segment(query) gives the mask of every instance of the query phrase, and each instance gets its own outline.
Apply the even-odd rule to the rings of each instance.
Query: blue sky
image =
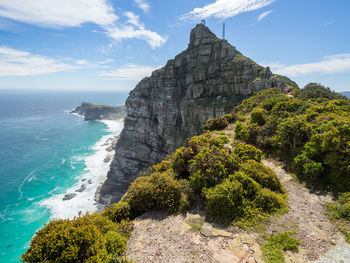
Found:
[[[222,31],[222,23],[226,22],[226,39],[245,55],[265,66],[270,66],[273,72],[288,76],[297,82],[301,87],[310,82],[319,82],[337,91],[350,90],[350,2],[346,0],[189,0],[166,1],[160,0],[60,0],[0,0],[0,89],[84,90],[131,90],[143,78],[187,47],[190,30],[203,19],[212,31],[221,37]]]

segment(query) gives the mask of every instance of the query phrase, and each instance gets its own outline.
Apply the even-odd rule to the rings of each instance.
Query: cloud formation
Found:
[[[264,12],[258,16],[257,21],[260,22],[261,21],[269,15],[272,11],[273,10],[269,10],[269,11]]]
[[[0,47],[0,76],[28,76],[41,75],[60,72],[73,70],[79,68],[81,64],[78,60],[76,65],[64,63],[52,58],[49,58],[44,56],[31,54],[31,53],[14,49],[7,47]],[[83,60],[79,61],[83,63]]]
[[[6,0],[0,0],[0,16],[22,22],[34,25],[46,27],[73,27],[80,26],[84,23],[90,22],[101,26],[111,24],[119,18],[114,13],[114,8],[104,0],[59,0],[61,1],[53,0],[37,0],[33,1],[13,0],[10,1]]]
[[[322,60],[318,62],[301,64],[291,65],[284,65],[277,63],[270,63],[271,70],[275,73],[282,74],[280,75],[297,76],[313,74],[329,74],[350,72],[350,53],[346,53],[344,54],[340,54],[329,56],[325,56]]]
[[[156,48],[162,46],[166,42],[168,38],[164,36],[162,36],[155,32],[146,29],[143,23],[141,23],[138,16],[131,12],[125,12],[124,15],[127,19],[126,23],[123,25],[119,25],[110,27],[106,27],[107,35],[115,40],[119,41],[125,39],[133,39],[133,38],[145,40],[152,48]]]
[[[144,0],[134,0],[134,4],[140,8],[146,13],[149,11],[150,7],[149,3]]]
[[[139,21],[139,17],[130,12],[123,13],[127,18],[127,22],[121,22],[119,16],[116,15],[113,7],[106,0],[34,0],[30,1],[16,0],[0,0],[0,17],[15,20],[20,22],[38,26],[52,28],[75,27],[81,26],[86,23],[93,23],[99,26],[105,31],[106,35],[116,40],[135,38],[145,40],[153,48],[161,46],[166,42],[167,38],[162,36],[157,33],[145,28],[144,24]],[[135,0],[143,10],[149,10],[149,5],[144,0]]]
[[[256,10],[271,4],[275,1],[273,0],[216,0],[215,2],[207,5],[203,7],[194,9],[190,12],[180,17],[181,20],[190,20],[194,21],[211,17],[222,19],[233,17],[241,13]]]
[[[157,67],[148,66],[146,65],[141,65],[129,64],[121,68],[119,68],[115,70],[111,71],[106,71],[100,72],[100,76],[111,78],[118,80],[128,80],[139,81],[145,77],[150,76],[150,75]]]

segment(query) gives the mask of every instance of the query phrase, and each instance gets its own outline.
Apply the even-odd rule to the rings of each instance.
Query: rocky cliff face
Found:
[[[119,119],[124,118],[126,114],[125,107],[124,105],[122,106],[97,105],[85,102],[83,102],[80,106],[76,107],[72,112],[73,113],[77,113],[84,116],[84,120],[93,120],[112,119]]]
[[[234,105],[253,92],[281,85],[282,80],[277,76],[272,74],[269,68],[260,66],[250,59],[245,57],[225,40],[218,39],[205,25],[199,24],[191,31],[190,42],[186,50],[167,62],[166,66],[153,72],[151,76],[144,79],[131,91],[126,103],[127,115],[125,119],[124,128],[116,147],[116,154],[106,181],[101,190],[102,199],[110,195],[113,196],[113,201],[117,201],[124,193],[130,182],[146,168],[162,160],[165,156],[184,144],[185,140],[198,133],[202,124],[208,119],[223,115],[231,111]]]

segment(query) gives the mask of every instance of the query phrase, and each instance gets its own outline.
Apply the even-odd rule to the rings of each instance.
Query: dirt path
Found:
[[[336,244],[344,244],[344,240],[343,236],[334,226],[327,217],[324,205],[332,200],[330,196],[313,193],[295,180],[287,173],[283,169],[276,161],[268,160],[263,160],[264,164],[272,169],[278,176],[281,180],[288,193],[288,202],[289,212],[276,218],[271,218],[270,222],[266,227],[266,233],[271,234],[287,230],[295,230],[297,233],[297,239],[303,243],[300,247],[300,252],[298,256],[298,261],[295,261],[296,254],[289,254],[290,262],[306,262],[313,261],[322,256]]]

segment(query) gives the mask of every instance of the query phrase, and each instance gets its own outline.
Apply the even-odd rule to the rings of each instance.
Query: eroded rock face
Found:
[[[119,200],[124,193],[131,181],[140,175],[141,171],[165,158],[167,154],[171,153],[177,148],[183,145],[186,139],[196,135],[207,119],[217,117],[227,113],[244,98],[257,91],[275,86],[279,86],[282,81],[272,74],[269,68],[262,67],[245,57],[225,40],[218,39],[205,25],[199,24],[191,31],[190,42],[186,50],[167,62],[166,66],[153,72],[151,76],[144,79],[131,91],[126,103],[127,115],[125,119],[124,127],[116,147],[116,154],[106,181],[101,190],[102,198],[112,194],[114,201]]]

